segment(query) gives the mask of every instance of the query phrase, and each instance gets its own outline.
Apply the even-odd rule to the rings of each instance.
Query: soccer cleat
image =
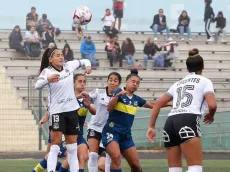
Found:
[[[215,38],[211,37],[206,41],[209,42],[214,42],[214,39]]]

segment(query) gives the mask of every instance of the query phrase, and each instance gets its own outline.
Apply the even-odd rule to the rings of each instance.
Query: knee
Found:
[[[153,27],[154,30],[157,30],[158,29],[158,25],[156,23]]]
[[[118,153],[113,154],[112,156],[110,156],[112,164],[116,166],[116,167],[120,167],[121,163],[121,155]]]
[[[89,155],[89,162],[91,165],[92,166],[96,167],[97,165],[98,157],[98,153],[94,152],[90,152]]]
[[[146,55],[144,55],[144,60],[148,60],[148,56]]]
[[[104,164],[100,162],[99,161],[98,166],[99,171],[104,171],[105,169],[105,164]]]
[[[66,148],[68,152],[69,153],[76,152],[77,148],[77,143],[72,143],[74,144],[68,144],[67,143]]]
[[[88,152],[87,154],[82,154],[79,156],[79,160],[80,164],[82,162],[87,162],[89,158]]]
[[[61,145],[62,144],[62,140],[58,138],[54,138],[54,140],[52,137],[51,142],[51,144],[54,145]]]

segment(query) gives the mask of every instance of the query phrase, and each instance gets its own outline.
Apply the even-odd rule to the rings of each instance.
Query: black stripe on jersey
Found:
[[[82,66],[80,61],[81,60],[77,59],[79,63],[79,67],[77,69],[81,67]]]
[[[168,92],[165,93],[170,97],[171,97],[172,100],[173,98],[173,96]]]
[[[200,107],[200,114],[202,115],[201,111],[203,104],[205,100],[205,97],[204,97]]]
[[[51,92],[51,88],[50,84],[48,84],[49,88],[49,93],[50,97],[49,95],[50,99],[49,105],[50,104],[51,104],[52,101],[51,96],[52,96]]]

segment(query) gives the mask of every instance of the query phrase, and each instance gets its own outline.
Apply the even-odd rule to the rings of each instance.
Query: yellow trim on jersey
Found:
[[[119,101],[115,107],[116,110],[126,113],[131,115],[135,115],[137,110],[137,108],[136,107],[127,105],[120,102]]]
[[[39,164],[41,163],[37,164],[37,166],[33,169],[37,172],[43,172],[45,169]]]
[[[87,116],[88,112],[88,109],[86,108],[80,108],[78,111],[79,116]]]

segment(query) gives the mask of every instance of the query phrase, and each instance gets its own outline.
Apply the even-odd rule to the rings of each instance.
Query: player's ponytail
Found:
[[[47,48],[44,52],[42,57],[39,73],[40,73],[51,64],[49,62],[49,57],[52,57],[54,53],[54,51],[58,48]]]
[[[128,80],[133,76],[135,76],[139,78],[140,79],[139,75],[138,74],[138,70],[136,69],[131,69],[130,73],[126,78],[126,82]]]
[[[186,61],[186,65],[189,72],[196,72],[194,73],[200,72],[202,71],[204,67],[204,63],[203,59],[199,54],[199,50],[197,48],[193,48],[195,49],[190,50],[188,54],[189,56]]]

